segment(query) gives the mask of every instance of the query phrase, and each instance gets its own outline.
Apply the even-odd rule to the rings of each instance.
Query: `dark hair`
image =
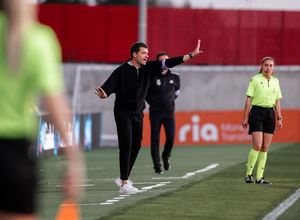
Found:
[[[266,60],[270,60],[273,61],[274,64],[274,59],[271,57],[266,57],[262,59],[261,64],[262,66],[263,64]],[[262,73],[262,69],[261,67],[259,73]],[[274,75],[274,73],[271,74]]]
[[[164,56],[164,55],[168,56],[168,54],[166,52],[162,51],[160,52],[156,55],[156,61],[157,59],[158,61],[160,56]]]
[[[133,54],[134,52],[137,53],[139,52],[141,47],[147,48],[148,50],[148,48],[147,44],[146,44],[142,42],[136,42],[131,46],[130,51],[131,58],[133,58]]]

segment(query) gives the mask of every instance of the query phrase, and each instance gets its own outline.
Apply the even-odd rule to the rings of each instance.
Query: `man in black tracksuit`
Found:
[[[169,159],[173,147],[175,136],[175,100],[179,94],[180,84],[180,78],[178,74],[169,70],[165,70],[155,78],[150,85],[146,98],[146,100],[150,106],[149,108],[149,112],[151,128],[151,152],[152,160],[154,165],[155,173],[159,174],[163,173],[161,169],[159,150],[160,132],[162,124],[165,130],[166,138],[164,149],[162,155],[163,165],[165,170],[169,170],[170,166],[169,163]],[[157,56],[157,60],[161,61],[169,58],[165,52],[160,52]]]
[[[143,111],[145,107],[145,98],[149,85],[156,75],[160,74],[163,70],[180,64],[202,53],[200,50],[200,41],[199,39],[195,50],[189,54],[179,57],[168,59],[164,61],[147,61],[148,55],[148,46],[140,41],[133,44],[130,50],[132,60],[128,60],[116,69],[101,87],[96,87],[94,93],[101,98],[106,98],[113,93],[115,93],[115,99],[114,114],[117,128],[119,149],[120,177],[115,182],[120,188],[120,193],[132,192],[136,192],[139,190],[132,186],[132,182],[128,178],[136,159],[141,146],[143,127]]]

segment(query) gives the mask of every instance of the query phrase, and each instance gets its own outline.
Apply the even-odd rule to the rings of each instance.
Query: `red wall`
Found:
[[[230,65],[257,65],[264,56],[273,56],[277,65],[300,65],[300,12],[265,11],[226,10],[162,8],[148,7],[147,43],[149,47],[150,59],[155,59],[156,53],[163,50],[169,53],[170,57],[183,55],[193,50],[199,37],[202,41],[201,49],[205,52],[200,58],[189,61],[189,64]],[[39,18],[41,22],[52,27],[57,34],[63,50],[63,58],[65,62],[92,62],[121,63],[130,58],[129,48],[138,38],[138,6],[100,6],[90,7],[85,5],[55,4],[40,4],[39,9]]]
[[[40,4],[38,16],[41,22],[50,26],[54,29],[57,34],[62,47],[63,55],[63,60],[66,62],[95,62],[118,63],[123,62],[128,58],[130,45],[136,41],[137,41],[137,29],[135,24],[138,18],[138,7],[121,6],[102,6],[90,7],[85,5],[55,4]],[[133,26],[131,26],[133,20]]]

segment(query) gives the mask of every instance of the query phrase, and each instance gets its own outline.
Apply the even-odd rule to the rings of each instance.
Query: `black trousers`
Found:
[[[120,177],[120,178],[127,181],[130,174],[139,152],[141,145],[143,129],[143,119],[144,115],[143,112],[137,114],[129,113],[117,113],[115,110],[115,118],[117,129],[118,136],[119,152]]]
[[[155,170],[156,169],[161,167],[159,149],[160,133],[161,127],[163,124],[165,131],[166,139],[163,152],[162,153],[162,157],[167,159],[171,156],[171,152],[174,144],[175,134],[175,117],[174,112],[172,112],[166,115],[152,114],[150,113],[151,135],[151,154]]]
[[[0,202],[0,210],[3,211],[22,214],[35,214],[36,197],[36,183],[37,179],[36,172],[36,163],[35,159],[31,157],[30,152],[30,143],[25,139],[0,139],[0,147],[1,151],[0,156]]]

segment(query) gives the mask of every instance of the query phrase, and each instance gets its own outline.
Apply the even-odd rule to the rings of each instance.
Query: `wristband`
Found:
[[[192,53],[191,51],[189,54],[189,55],[191,59],[193,58]]]
[[[278,120],[282,120],[283,119],[281,115],[280,117],[277,118]]]

